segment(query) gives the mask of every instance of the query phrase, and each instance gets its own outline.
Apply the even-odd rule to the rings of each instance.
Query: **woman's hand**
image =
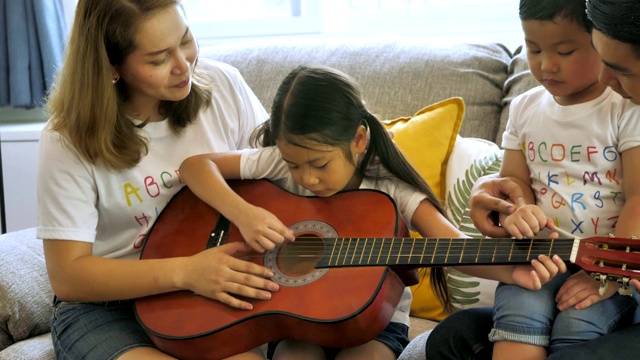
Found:
[[[510,214],[514,212],[517,206],[525,204],[524,195],[519,185],[509,178],[498,178],[497,174],[482,177],[477,181],[472,190],[470,197],[470,216],[478,230],[483,234],[492,237],[507,237],[510,235],[501,227],[495,223],[494,216],[495,212],[506,214]]]
[[[529,290],[538,290],[546,283],[559,273],[564,273],[567,269],[565,263],[559,256],[555,255],[551,258],[545,255],[539,255],[537,260],[532,260],[531,265],[518,265],[513,267],[513,270],[511,275],[513,283]]]
[[[239,298],[239,296],[255,299],[266,300],[271,299],[271,293],[279,289],[278,284],[268,279],[273,276],[273,272],[266,268],[240,258],[253,252],[247,243],[237,241],[214,248],[209,249],[187,258],[188,264],[185,270],[184,288],[191,290],[198,294],[221,302],[235,308],[249,310],[253,308],[252,304]]]
[[[604,294],[600,295],[599,291],[600,287],[600,282],[593,279],[583,270],[569,277],[565,283],[561,287],[556,295],[557,308],[562,311],[574,306],[578,310],[586,308],[600,301],[608,298],[614,295],[619,290],[619,283],[609,281]]]

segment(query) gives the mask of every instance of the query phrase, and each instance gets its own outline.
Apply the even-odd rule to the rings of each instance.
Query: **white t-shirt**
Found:
[[[177,171],[185,158],[197,154],[241,149],[249,146],[249,137],[254,129],[268,118],[266,111],[235,68],[219,62],[205,62],[201,60],[198,66],[206,66],[214,84],[211,105],[200,113],[195,120],[177,135],[172,132],[167,121],[149,123],[139,130],[148,140],[149,152],[135,168],[118,171],[112,171],[100,165],[92,165],[78,155],[72,147],[64,145],[61,135],[47,125],[41,134],[37,191],[38,197],[38,238],[73,240],[93,243],[93,254],[101,257],[138,259],[145,235],[169,200],[184,185]]]
[[[311,192],[301,186],[292,178],[287,165],[282,159],[281,154],[277,147],[273,146],[259,149],[244,149],[241,154],[240,173],[241,179],[269,179],[281,187],[295,194],[305,196],[314,196]],[[395,202],[406,225],[410,228],[413,215],[419,205],[428,196],[415,188],[395,178],[387,178],[379,180],[365,178],[360,185],[360,189],[376,189],[388,194]],[[410,289],[406,286],[391,321],[409,325],[409,314],[412,295]],[[354,217],[355,222],[360,220]],[[354,213],[355,217],[360,215]]]
[[[574,237],[605,236],[613,232],[619,214],[625,202],[623,191],[621,153],[640,144],[640,107],[623,98],[609,88],[599,97],[586,103],[568,106],[560,106],[543,87],[539,86],[519,96],[511,103],[509,119],[502,144],[505,149],[522,150],[526,158],[537,203],[562,231],[564,236]]]

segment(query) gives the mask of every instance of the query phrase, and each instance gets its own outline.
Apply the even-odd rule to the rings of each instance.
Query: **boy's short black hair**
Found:
[[[584,27],[587,32],[591,33],[593,25],[587,16],[586,9],[586,4],[585,0],[520,0],[519,11],[519,16],[521,21],[533,20],[546,21],[551,21],[560,18],[572,21],[579,25]]]

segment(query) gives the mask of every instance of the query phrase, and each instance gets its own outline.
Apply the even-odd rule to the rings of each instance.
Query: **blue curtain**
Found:
[[[31,108],[43,105],[46,92],[50,87],[56,71],[60,64],[67,35],[67,29],[61,0],[0,0],[0,106],[8,106],[20,108]]]

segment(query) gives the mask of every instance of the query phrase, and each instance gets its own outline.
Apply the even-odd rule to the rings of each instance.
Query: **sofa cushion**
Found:
[[[466,103],[465,120],[460,130],[461,136],[473,136],[494,141],[499,125],[499,120],[502,110],[503,86],[507,78],[511,52],[501,44],[468,44],[458,43],[447,45],[431,42],[427,39],[396,37],[367,37],[363,38],[307,38],[303,40],[286,38],[256,41],[240,41],[203,47],[200,56],[225,62],[237,68],[268,111],[278,85],[289,71],[302,64],[321,64],[338,69],[350,75],[360,83],[368,108],[382,119],[391,119],[415,113],[427,104],[453,97],[462,97]]]
[[[421,175],[429,184],[436,195],[443,203],[445,192],[445,181],[447,165],[455,144],[464,115],[464,101],[460,98],[450,98],[425,107],[414,115],[385,121],[386,126],[394,133],[394,140],[403,153]],[[429,268],[424,268],[420,270],[421,283],[411,287],[413,298],[410,311],[411,316],[438,321],[444,319],[447,313],[436,297],[431,287],[429,278],[430,272]],[[412,231],[411,236],[421,237],[418,233]]]
[[[51,333],[45,333],[34,337],[20,341],[0,351],[0,360],[55,360],[56,358],[52,343]]]
[[[23,230],[0,235],[0,295],[0,351],[15,342],[41,334],[49,332],[52,309],[51,305],[53,294],[48,280],[44,258],[42,241],[35,238],[35,228]]]
[[[441,202],[445,199],[445,182],[447,164],[454,147],[464,115],[464,101],[460,98],[451,98],[427,106],[422,109],[412,116],[393,119],[384,121],[386,127],[393,132],[395,142],[408,160],[427,182]]]

